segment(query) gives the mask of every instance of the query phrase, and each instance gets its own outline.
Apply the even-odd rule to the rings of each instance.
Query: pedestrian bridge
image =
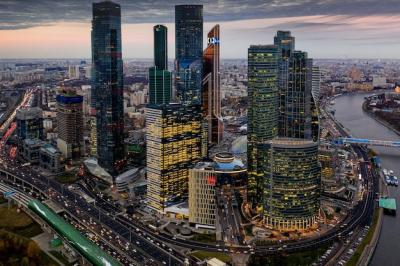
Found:
[[[364,139],[352,138],[340,138],[335,141],[335,144],[339,145],[348,144],[370,145],[375,146],[395,147],[400,148],[400,141],[395,141],[375,140]]]

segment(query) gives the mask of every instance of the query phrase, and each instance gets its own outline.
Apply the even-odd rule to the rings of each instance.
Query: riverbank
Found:
[[[365,113],[370,117],[387,128],[395,133],[400,136],[400,131],[394,128],[392,125],[378,117],[369,110],[368,111],[367,105],[367,101],[365,100],[362,105],[362,108]]]

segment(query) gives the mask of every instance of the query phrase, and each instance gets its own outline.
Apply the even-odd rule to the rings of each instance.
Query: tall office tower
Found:
[[[93,3],[92,38],[92,104],[95,108],[96,114],[97,136],[97,152],[99,165],[104,168],[112,174],[116,174],[116,165],[123,157],[124,152],[123,141],[124,118],[123,115],[123,68],[121,48],[121,10],[119,5],[109,1],[105,1],[98,3]]]
[[[149,68],[149,104],[167,104],[171,101],[172,93],[172,77],[171,72],[168,71],[167,42],[167,27],[160,25],[156,25],[154,28],[154,67]]]
[[[288,138],[276,138],[260,144],[259,155],[259,160],[265,174],[263,197],[263,212],[264,224],[268,227],[272,229],[284,231],[304,230],[316,226],[316,216],[318,215],[319,207],[320,180],[321,170],[318,160],[318,144],[311,140]]]
[[[181,102],[186,105],[195,104],[201,104],[202,77],[203,43],[203,5],[177,5],[175,8],[175,24],[176,62],[175,61],[176,79],[177,95]]]
[[[248,147],[247,151],[248,159],[248,201],[254,207],[262,202],[263,182],[264,177],[260,170],[262,166],[258,160],[258,144],[272,139],[277,136],[278,132],[278,65],[280,56],[278,46],[272,45],[251,45],[248,51],[248,96],[249,100],[248,117]]]
[[[312,140],[318,142],[319,140],[320,131],[319,110],[319,99],[320,89],[321,75],[320,70],[318,66],[313,66],[312,69],[312,88],[311,109],[311,124]]]
[[[282,137],[312,139],[311,121],[312,81],[312,59],[308,59],[307,52],[295,51],[295,38],[291,35],[290,31],[278,31],[273,43],[279,47],[281,58],[279,62],[279,119],[278,134]]]
[[[147,193],[148,204],[152,208],[162,213],[166,207],[187,197],[188,193],[188,181],[189,171],[201,158],[201,110],[199,105],[185,106],[178,104],[171,104],[167,105],[156,105],[146,109],[146,143],[147,165],[147,176],[148,180]]]
[[[24,109],[18,109],[16,113],[17,127],[17,136],[20,144],[25,139],[43,139],[43,113],[41,108],[35,107]]]
[[[221,102],[220,79],[220,29],[219,25],[215,25],[207,35],[207,47],[203,54],[203,82],[202,101],[203,115],[207,122],[207,139],[209,144],[217,144],[223,139],[223,123],[221,113]]]
[[[64,89],[56,96],[57,106],[57,123],[58,133],[57,146],[65,158],[70,159],[76,159],[84,155],[83,122],[83,96],[76,94],[76,91]]]

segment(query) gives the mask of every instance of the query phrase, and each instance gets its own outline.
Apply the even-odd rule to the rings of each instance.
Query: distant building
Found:
[[[201,125],[200,121],[201,113],[200,106],[183,106],[180,104],[168,104],[170,105],[155,106],[151,108],[146,108],[146,154],[147,176],[148,181],[147,194],[148,203],[150,207],[158,211],[163,212],[166,207],[182,200],[188,195],[188,185],[189,169],[193,167],[201,158]]]
[[[17,136],[20,141],[27,139],[43,139],[43,113],[41,108],[35,107],[31,107],[33,108],[18,109],[16,114],[17,126]]]
[[[387,81],[386,77],[381,76],[377,75],[373,75],[372,87],[373,86],[375,88],[386,88],[388,84],[387,85]]]
[[[203,90],[202,101],[203,115],[207,122],[207,139],[209,144],[217,144],[221,142],[223,138],[223,122],[221,114],[221,101],[220,78],[220,29],[219,25],[215,25],[207,35],[207,41],[208,45],[203,54]]]
[[[203,5],[177,5],[175,8],[175,42],[176,48],[175,53],[176,63],[175,61],[176,83],[178,97],[183,105],[192,104],[201,104],[202,79],[203,54]]]
[[[84,155],[83,125],[83,96],[77,95],[75,91],[63,89],[56,97],[57,103],[57,123],[58,133],[57,146],[58,148],[66,159],[76,159]]]
[[[123,69],[121,39],[121,10],[120,5],[109,1],[105,1],[93,4],[92,33],[92,106],[95,107],[96,115],[97,137],[97,148],[98,164],[114,175],[118,172],[118,164],[122,161],[124,153],[123,141],[124,137],[123,132],[124,127],[123,104]]]
[[[68,75],[70,79],[79,79],[80,77],[80,66],[78,65],[73,65],[69,66],[69,68]]]

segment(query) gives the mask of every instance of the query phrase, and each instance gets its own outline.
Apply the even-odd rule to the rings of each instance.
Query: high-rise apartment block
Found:
[[[92,36],[92,105],[95,109],[96,115],[97,137],[97,152],[99,165],[111,173],[116,175],[116,166],[119,161],[123,159],[124,152],[123,141],[124,137],[123,132],[124,127],[123,104],[123,70],[121,40],[121,10],[119,5],[110,1],[105,1],[98,3],[93,3]]]
[[[56,97],[57,105],[57,125],[58,133],[57,146],[65,158],[70,159],[74,159],[78,158],[84,154],[83,125],[83,96],[79,95],[78,96],[74,90],[62,89]]]

